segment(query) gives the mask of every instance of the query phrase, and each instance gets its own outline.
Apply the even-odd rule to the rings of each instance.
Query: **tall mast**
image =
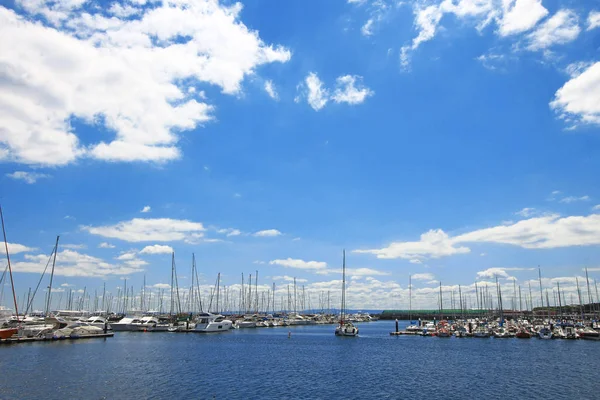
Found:
[[[344,321],[345,301],[345,248],[343,251],[343,270],[342,291],[342,298],[340,314],[340,322],[342,325]]]
[[[581,316],[582,314],[582,321],[584,318],[584,312],[583,308],[582,301],[581,293],[578,281],[578,278],[576,277],[577,290],[580,306]]]
[[[17,321],[19,324],[19,317],[17,301],[14,285],[9,253],[5,229],[2,210],[0,205],[0,219],[2,223],[2,227],[5,247],[6,254],[11,285]]]
[[[557,282],[558,297],[559,305],[559,309],[560,317],[562,320],[562,305],[560,289],[560,285],[558,281]]]
[[[440,320],[444,319],[443,318],[443,303],[442,288],[442,284],[440,280],[439,294],[440,294],[439,302],[440,306]]]
[[[592,295],[591,293],[589,280],[587,267],[585,268],[586,276],[587,286],[589,302],[590,305],[589,306],[591,311],[592,303],[593,303],[592,299]]]
[[[411,279],[411,275],[409,275],[409,318],[412,322],[412,288]]]
[[[272,287],[273,287],[272,292],[272,313],[275,314],[275,282],[273,282]]]
[[[255,313],[258,314],[259,304],[258,305],[259,300],[258,293],[258,287],[257,289],[258,283],[258,272],[256,269],[255,282]]]
[[[48,289],[48,294],[46,307],[45,314],[47,316],[49,315],[51,298],[51,294],[52,288],[53,278],[55,267],[56,257],[58,249],[59,236],[57,235],[54,254],[53,258],[52,271],[51,269],[50,281]]]
[[[216,311],[218,315],[219,313],[219,301],[220,283],[220,271],[218,274],[217,284],[216,305]]]
[[[541,277],[541,270],[539,266],[538,267],[539,282],[540,290],[541,306],[543,309],[543,293]]]
[[[463,300],[462,295],[461,286],[459,283],[459,290],[460,306],[461,320],[463,317]]]
[[[170,299],[170,315],[172,315],[174,311],[175,300],[174,297],[174,252],[172,252],[172,259],[171,278]]]

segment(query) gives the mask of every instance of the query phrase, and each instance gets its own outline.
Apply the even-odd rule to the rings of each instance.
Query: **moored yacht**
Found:
[[[213,332],[224,332],[228,331],[232,329],[233,323],[222,315],[218,314],[206,313],[200,313],[197,317],[194,330],[196,332],[212,333]]]

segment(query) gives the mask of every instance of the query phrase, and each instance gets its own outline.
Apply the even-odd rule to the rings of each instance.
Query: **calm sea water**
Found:
[[[600,399],[600,381],[597,367],[600,359],[600,342],[585,341],[453,338],[417,337],[412,336],[392,337],[388,333],[395,328],[393,320],[359,324],[361,336],[357,338],[335,338],[333,326],[316,326],[246,329],[219,334],[169,333],[116,333],[114,338],[0,346],[0,399],[7,399],[108,399],[183,398],[198,399],[275,398],[279,399],[374,398],[507,398]]]

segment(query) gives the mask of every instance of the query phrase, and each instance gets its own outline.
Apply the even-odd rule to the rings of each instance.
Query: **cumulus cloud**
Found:
[[[114,225],[94,227],[92,226],[82,226],[81,229],[92,234],[110,238],[114,238],[130,242],[158,241],[162,242],[183,240],[194,235],[202,234],[205,229],[202,223],[185,220],[181,220],[166,218],[147,219],[135,218],[131,220],[120,222]]]
[[[415,242],[396,242],[391,244],[387,247],[381,249],[359,250],[354,250],[353,253],[360,253],[375,254],[377,258],[388,259],[399,258],[410,259],[417,259],[425,257],[429,257],[436,258],[449,255],[466,253],[470,252],[470,248],[459,246],[455,246],[455,244],[443,230],[439,229],[437,230],[431,230],[426,233],[422,234],[420,240]]]
[[[417,273],[419,274],[415,274],[411,275],[411,279],[414,280],[421,280],[430,281],[434,279],[434,275],[430,273]]]
[[[517,222],[478,230],[451,237],[441,230],[432,230],[422,235],[420,241],[414,242],[396,242],[380,249],[356,250],[352,252],[359,253],[375,254],[378,258],[390,258],[419,259],[429,257],[434,258],[471,252],[469,248],[459,245],[467,243],[492,243],[513,245],[528,249],[539,249],[594,245],[600,245],[600,214],[594,214],[587,216],[579,216],[561,217],[557,215],[549,215],[521,220]]]
[[[128,275],[134,273],[143,271],[138,263],[129,264],[125,263],[119,264],[114,264],[108,263],[101,259],[96,257],[84,254],[71,250],[65,250],[57,253],[56,260],[55,275],[60,276],[95,277],[105,277],[113,275]],[[13,268],[14,272],[33,273],[39,274],[43,272],[47,264],[48,256],[43,254],[38,255],[25,255],[25,261],[13,263]]]
[[[368,88],[364,87],[362,84],[362,77],[355,75],[344,75],[346,76],[341,76],[336,79],[336,87],[331,99],[337,103],[358,104],[364,102],[367,97],[371,96],[375,93]]]
[[[563,44],[573,41],[577,38],[581,30],[578,24],[579,19],[576,13],[570,10],[559,10],[551,17],[544,22],[534,31],[527,36],[528,45],[527,49],[535,51],[546,49],[554,45]]]
[[[587,21],[587,31],[600,27],[600,12],[596,11],[593,11],[589,13]]]
[[[279,230],[275,229],[267,229],[269,230],[264,230],[258,231],[253,234],[253,236],[260,237],[273,237],[282,235],[282,234]]]
[[[111,249],[116,247],[115,245],[105,242],[103,242],[99,244],[98,247],[101,248]]]
[[[41,173],[37,173],[22,171],[14,171],[16,172],[6,174],[7,177],[17,180],[21,180],[29,184],[33,184],[37,182],[37,180],[51,177],[51,175]],[[0,161],[2,158],[0,152]],[[0,151],[2,150],[0,147]],[[1,135],[0,140],[1,142]]]
[[[271,265],[277,265],[285,267],[292,268],[310,270],[323,270],[327,268],[327,263],[318,261],[305,261],[301,259],[296,259],[288,258],[286,259],[276,259],[268,262]]]
[[[36,248],[29,247],[21,244],[13,243],[7,243],[9,252],[11,254],[16,254],[20,253],[31,252],[37,250]],[[2,244],[1,248],[2,246],[3,253],[4,251],[4,247]]]
[[[341,76],[336,79],[335,87],[333,93],[325,87],[324,83],[320,80],[316,73],[311,72],[298,87],[300,93],[294,101],[298,102],[305,97],[309,105],[316,111],[322,110],[330,99],[336,103],[344,103],[352,105],[363,103],[367,97],[371,96],[375,93],[370,89],[364,86],[362,82],[362,76],[354,75],[347,75]]]
[[[310,72],[304,81],[304,84],[298,87],[305,91],[305,95],[308,103],[315,111],[321,110],[327,103],[329,98],[329,94],[323,83],[319,78],[316,73]],[[295,98],[299,101],[299,97]]]
[[[144,206],[140,212],[142,213],[146,213],[151,211],[151,207],[149,206]]]
[[[161,289],[170,289],[171,285],[170,284],[162,283],[159,283],[152,285],[152,288]]]
[[[218,229],[217,232],[217,233],[221,234],[225,234],[228,237],[237,236],[242,235],[242,232],[240,230],[232,228],[226,228],[222,229]]]
[[[503,9],[502,15],[498,20],[498,32],[500,36],[508,36],[524,32],[531,29],[543,18],[548,14],[548,10],[543,6],[541,0],[505,0],[502,5]]]
[[[275,276],[272,278],[274,281],[278,281],[281,280],[289,282],[293,282],[294,280],[295,279],[297,283],[303,283],[307,282],[307,279],[300,278],[296,278],[289,276],[285,275],[283,276]]]
[[[600,62],[596,62],[568,81],[556,92],[554,100],[550,104],[551,108],[558,113],[561,118],[575,126],[579,124],[600,124]]]
[[[143,248],[140,252],[140,254],[170,254],[174,252],[173,248],[171,246],[165,245],[161,245],[157,244],[155,245],[150,245]]]
[[[239,94],[244,79],[262,65],[277,62],[288,62],[292,53],[286,48],[265,43],[256,31],[251,30],[240,21],[241,3],[226,5],[213,0],[164,2],[155,2],[152,7],[140,7],[140,2],[81,8],[82,2],[57,2],[52,0],[20,1],[24,15],[0,6],[0,107],[0,119],[4,122],[0,134],[0,155],[2,159],[25,164],[64,165],[83,157],[122,162],[141,161],[165,162],[180,157],[179,132],[193,129],[213,119],[213,108],[194,87],[200,84],[215,84],[226,94]],[[83,144],[73,118],[100,129],[107,135],[99,141]]]

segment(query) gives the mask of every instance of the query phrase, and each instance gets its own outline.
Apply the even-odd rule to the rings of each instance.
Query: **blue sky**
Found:
[[[508,290],[538,277],[534,267],[541,264],[545,288],[560,287],[573,294],[586,266],[592,278],[600,277],[600,193],[596,185],[600,162],[600,9],[585,1],[491,0],[404,2],[378,0],[313,2],[106,1],[0,1],[0,198],[5,214],[18,295],[37,283],[57,235],[61,235],[55,282],[59,290],[121,286],[124,278],[140,288],[145,275],[150,292],[170,281],[170,251],[174,249],[182,283],[188,286],[192,252],[196,255],[206,294],[220,271],[224,284],[236,291],[242,275],[259,271],[259,285],[265,293],[274,281],[280,297],[293,276],[311,293],[313,304],[326,290],[339,297],[342,248],[348,250],[349,304],[357,308],[408,307],[408,276],[412,273],[417,306],[436,307],[439,280],[448,294],[462,284],[467,292],[498,277]]]

